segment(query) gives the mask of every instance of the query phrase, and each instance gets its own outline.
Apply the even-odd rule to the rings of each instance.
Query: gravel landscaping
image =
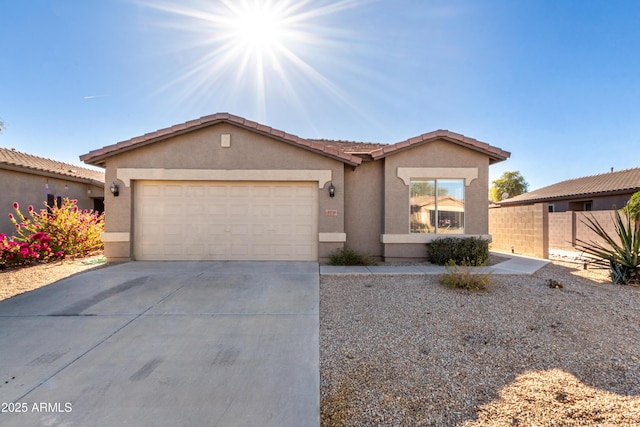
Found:
[[[583,270],[581,265],[553,262],[532,276],[494,276],[491,289],[479,292],[449,289],[439,284],[437,276],[322,276],[320,287],[321,422],[323,426],[616,426],[640,426],[640,287],[613,286],[604,271]],[[561,286],[549,287],[549,278]]]
[[[439,284],[437,276],[402,276],[384,275],[320,276],[320,340],[321,426],[446,426],[472,427],[489,426],[640,426],[640,287],[612,286],[606,271],[582,269],[582,265],[555,261],[531,276],[494,276],[490,290],[477,292],[449,289]],[[103,265],[100,256],[82,260],[69,260],[12,270],[0,270],[0,300],[43,286],[70,275]]]

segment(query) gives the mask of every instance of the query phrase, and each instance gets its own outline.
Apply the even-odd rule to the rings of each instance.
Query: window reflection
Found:
[[[414,180],[410,181],[411,233],[463,234],[464,234],[464,180],[458,179],[436,179],[432,180]]]

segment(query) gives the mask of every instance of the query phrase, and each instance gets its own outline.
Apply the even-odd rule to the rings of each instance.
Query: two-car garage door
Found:
[[[134,188],[134,256],[140,260],[317,260],[317,208],[318,187],[316,182],[220,182],[198,181],[137,181]]]

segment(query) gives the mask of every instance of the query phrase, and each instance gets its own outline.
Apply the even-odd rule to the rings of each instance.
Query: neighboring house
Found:
[[[78,200],[78,207],[82,209],[92,209],[103,210],[103,203],[104,173],[89,169],[20,152],[14,149],[0,148],[0,181],[2,188],[0,195],[0,233],[13,236],[15,228],[7,215],[14,212],[13,203],[18,202],[23,214],[27,214],[29,204],[38,210],[45,208],[44,202],[55,203],[58,199],[67,197]]]
[[[391,145],[305,139],[226,113],[218,113],[98,149],[80,157],[85,163],[106,168],[106,184],[118,192],[105,198],[106,220],[104,235],[105,255],[111,260],[325,260],[333,250],[346,246],[385,260],[425,257],[425,242],[450,232],[452,216],[458,236],[488,236],[488,165],[508,159],[510,153],[462,135],[440,130]],[[412,198],[431,197],[428,204],[413,203]]]
[[[527,205],[537,203],[548,203],[550,212],[583,211],[590,211],[609,210],[624,207],[633,193],[640,191],[640,168],[633,168],[624,170],[583,177],[564,181],[533,191],[501,201],[497,205],[504,206]]]

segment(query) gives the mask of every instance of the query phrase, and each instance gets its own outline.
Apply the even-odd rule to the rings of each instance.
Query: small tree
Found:
[[[633,220],[634,224],[634,230],[637,232],[640,228],[640,190],[632,195],[630,199],[627,203],[624,209],[626,214]]]
[[[493,181],[490,190],[490,199],[495,202],[503,201],[503,196],[512,197],[526,193],[529,185],[519,171],[509,171],[504,173],[501,177]]]

